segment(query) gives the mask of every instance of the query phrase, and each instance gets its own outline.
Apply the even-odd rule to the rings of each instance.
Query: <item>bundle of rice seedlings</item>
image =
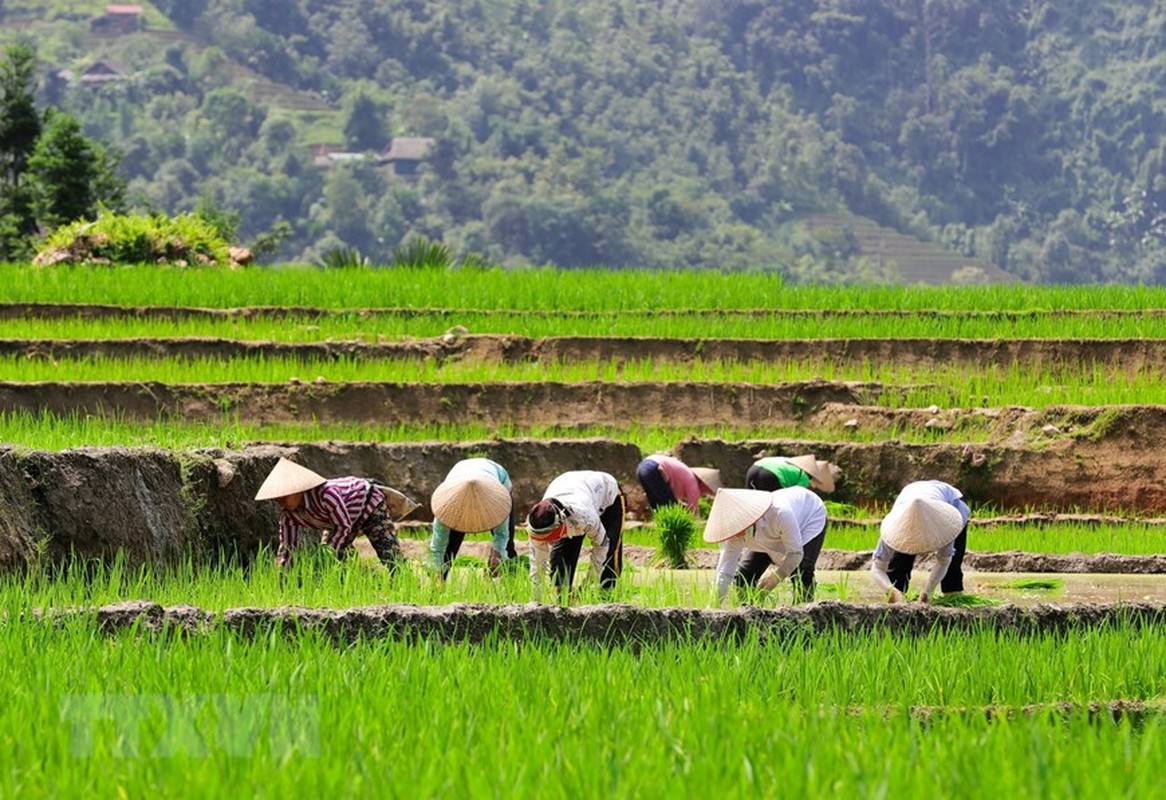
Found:
[[[1008,589],[1031,590],[1052,591],[1061,589],[1064,585],[1064,581],[1060,579],[1048,578],[1024,578],[998,583],[995,587]]]
[[[679,504],[671,504],[655,510],[653,522],[660,540],[660,556],[673,569],[687,569],[687,551],[696,533],[696,518],[687,508]]]
[[[1001,605],[1001,601],[979,595],[968,593],[958,593],[949,595],[942,595],[932,599],[932,605],[944,607],[963,608],[992,607]]]

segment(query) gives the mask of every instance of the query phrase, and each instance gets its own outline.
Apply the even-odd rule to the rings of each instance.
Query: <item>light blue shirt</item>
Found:
[[[446,480],[454,479],[487,478],[496,480],[508,490],[512,488],[511,480],[506,469],[494,461],[484,458],[471,458],[458,461],[447,475]],[[430,564],[436,570],[442,570],[443,563],[451,529],[435,516],[433,521],[430,548]],[[492,529],[492,546],[499,554],[502,560],[506,560],[509,537],[509,516]]]

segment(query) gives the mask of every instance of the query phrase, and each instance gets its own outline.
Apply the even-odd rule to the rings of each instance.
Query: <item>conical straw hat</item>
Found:
[[[740,533],[758,520],[771,506],[773,498],[772,493],[749,489],[723,488],[717,491],[706,525],[703,537],[706,542],[717,543],[730,538]]]
[[[822,491],[828,493],[834,491],[835,483],[828,462],[818,460],[812,454],[788,458],[788,462],[798,467],[811,476]]]
[[[263,500],[274,499],[311,489],[325,483],[326,479],[318,474],[285,458],[281,457],[263,483],[255,496],[255,500]]]
[[[932,552],[945,546],[958,536],[964,525],[961,513],[953,506],[940,500],[917,498],[904,503],[895,505],[883,520],[880,530],[883,541],[898,552],[913,555]]]
[[[707,487],[709,491],[715,494],[723,485],[720,471],[714,468],[698,467],[693,467],[692,471],[700,483]]]
[[[463,532],[479,532],[493,529],[510,515],[512,502],[510,493],[498,480],[482,477],[473,477],[466,479],[445,480],[437,487],[431,498],[431,506],[434,516],[451,529]]]

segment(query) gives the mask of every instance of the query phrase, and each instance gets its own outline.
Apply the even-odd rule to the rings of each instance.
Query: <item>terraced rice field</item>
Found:
[[[1166,499],[1159,446],[1166,424],[1159,393],[1166,364],[1166,292],[1151,289],[994,287],[957,290],[787,287],[766,274],[253,270],[223,273],[144,268],[46,270],[0,266],[0,470],[0,649],[12,700],[0,712],[0,792],[5,796],[120,792],[207,796],[250,784],[270,792],[391,796],[673,795],[703,784],[726,796],[795,792],[875,797],[904,793],[1153,796],[1161,789],[1155,766],[1165,754]],[[534,605],[523,572],[483,577],[484,538],[471,537],[447,584],[435,583],[422,566],[428,508],[403,528],[412,569],[391,578],[373,561],[303,557],[284,575],[271,566],[274,509],[250,500],[276,454],[291,454],[323,473],[374,475],[423,501],[458,458],[486,454],[510,468],[520,508],[536,500],[551,477],[570,468],[604,469],[620,479],[632,507],[625,576],[609,597],[583,582],[569,607]],[[814,605],[793,607],[785,589],[712,610],[714,549],[694,547],[686,570],[662,569],[635,468],[642,455],[662,450],[720,470],[736,486],[756,455],[812,452],[841,466]],[[963,488],[972,506],[968,585],[984,608],[882,607],[865,570],[881,515],[904,482],[937,477]]]

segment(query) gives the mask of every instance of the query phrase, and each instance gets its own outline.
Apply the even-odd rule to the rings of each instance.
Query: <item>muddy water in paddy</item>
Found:
[[[965,569],[965,591],[1022,607],[1046,603],[1120,603],[1139,602],[1166,603],[1166,574],[1116,574],[1025,572],[988,572]],[[675,571],[658,566],[654,547],[626,546],[624,563],[632,565],[626,577],[635,585],[648,587],[661,582],[692,590],[693,595],[708,595],[714,590],[716,551],[701,549],[694,554],[695,568]],[[863,559],[863,567],[851,569],[818,569],[816,575],[820,585],[819,600],[839,600],[850,603],[883,603],[883,596],[871,577]],[[484,562],[490,544],[482,542],[465,542],[459,555],[472,557]],[[426,558],[427,542],[403,541],[403,548],[408,555],[419,560]],[[1023,580],[1056,581],[1062,585],[1053,589],[1016,588],[1010,585]],[[910,586],[917,590],[924,585],[928,573],[927,569],[915,569]],[[789,603],[790,594],[787,584],[778,588],[774,603]],[[358,540],[357,547],[361,554],[370,559],[376,556],[364,540]],[[580,581],[588,566],[586,545],[580,561]],[[470,573],[475,567],[458,567],[450,581],[456,586],[458,572]],[[527,552],[526,542],[516,544],[520,555]],[[1042,554],[1028,554],[1038,558]]]

